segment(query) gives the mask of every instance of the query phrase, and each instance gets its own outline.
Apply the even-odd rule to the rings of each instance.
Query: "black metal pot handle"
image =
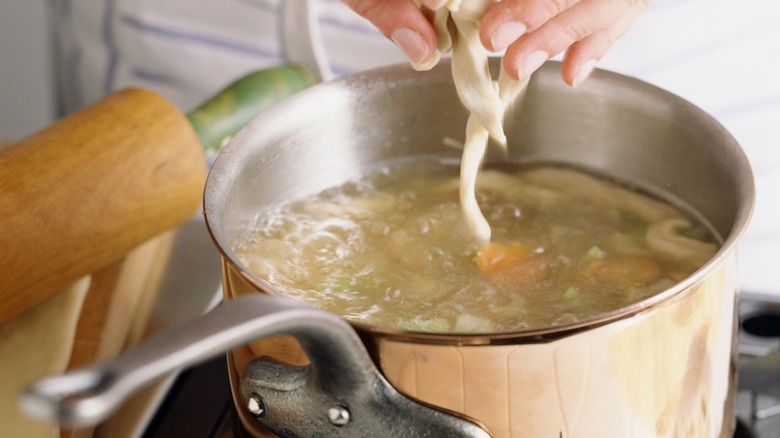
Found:
[[[119,408],[128,396],[169,373],[200,363],[234,348],[258,339],[284,334],[295,335],[312,364],[305,367],[292,367],[257,359],[248,364],[241,386],[245,405],[252,415],[268,430],[285,437],[336,436],[366,437],[462,436],[487,437],[488,433],[473,422],[417,403],[396,391],[377,370],[356,333],[344,320],[332,314],[286,299],[257,294],[228,301],[205,315],[177,328],[160,334],[115,360],[38,381],[24,392],[19,401],[23,410],[34,418],[60,422],[67,427],[82,427],[97,424]]]

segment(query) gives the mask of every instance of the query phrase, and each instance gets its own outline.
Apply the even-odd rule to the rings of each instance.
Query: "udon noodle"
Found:
[[[496,0],[451,0],[443,7],[436,11],[434,21],[439,43],[438,50],[443,53],[452,52],[452,75],[459,98],[470,113],[466,128],[466,135],[461,163],[460,200],[471,233],[477,241],[484,244],[490,241],[491,229],[477,202],[475,191],[476,178],[486,152],[489,137],[493,137],[500,146],[506,148],[506,138],[503,128],[504,115],[510,105],[515,105],[521,102],[528,83],[528,77],[517,81],[509,77],[502,65],[497,81],[493,80],[488,63],[488,54],[479,40],[479,28],[483,15]],[[419,66],[423,69],[431,66]]]

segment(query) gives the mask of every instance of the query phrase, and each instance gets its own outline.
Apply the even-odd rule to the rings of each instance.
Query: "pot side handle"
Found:
[[[330,313],[290,300],[259,294],[241,297],[225,302],[210,312],[177,328],[160,334],[114,360],[40,380],[25,390],[19,401],[22,410],[38,420],[59,422],[64,426],[78,428],[96,424],[117,410],[126,398],[165,375],[199,363],[255,340],[288,333],[297,338],[312,363],[306,367],[290,367],[277,364],[252,362],[250,376],[244,379],[254,386],[249,397],[258,397],[263,409],[254,416],[265,427],[284,436],[456,436],[489,437],[489,433],[473,422],[417,403],[396,391],[377,370],[355,331],[344,320]],[[258,376],[257,371],[263,369],[273,375]]]

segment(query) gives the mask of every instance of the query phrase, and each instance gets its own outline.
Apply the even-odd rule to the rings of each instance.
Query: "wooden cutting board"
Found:
[[[93,274],[92,283],[86,297],[78,323],[75,341],[68,367],[72,369],[116,357],[122,351],[132,327],[141,313],[142,303],[155,297],[158,293],[160,277],[170,251],[174,231],[169,231],[146,242],[130,252],[121,260]]]
[[[144,326],[147,303],[153,302],[159,292],[160,282],[170,254],[175,231],[171,230],[144,243],[130,252],[121,260],[94,273],[91,284],[84,301],[77,325],[73,347],[68,365],[68,370],[114,358],[123,351],[132,332],[133,327]],[[61,438],[89,438],[93,436],[94,427],[76,430],[61,429]]]

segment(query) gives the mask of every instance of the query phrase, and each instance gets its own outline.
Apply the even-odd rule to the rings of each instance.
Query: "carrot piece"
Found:
[[[646,256],[636,256],[636,255],[596,261],[590,264],[586,270],[586,275],[593,277],[603,282],[615,284],[636,285],[640,284],[645,285],[653,282],[659,279],[662,273],[661,268],[657,262],[651,258]]]
[[[550,268],[549,260],[545,257],[539,256],[532,256],[516,264],[501,270],[489,276],[491,282],[500,287],[506,289],[521,289],[526,292],[534,290],[540,285],[539,283],[547,276]]]
[[[531,253],[524,245],[515,242],[507,244],[503,244],[494,242],[490,242],[482,246],[478,251],[476,255],[475,261],[480,270],[484,275],[489,276],[513,266],[515,266],[527,259]]]
[[[477,253],[475,261],[481,272],[495,284],[501,287],[520,287],[527,288],[533,286],[546,277],[550,266],[546,259],[535,254],[531,249],[524,245],[516,242],[505,244],[492,242],[481,247]]]

